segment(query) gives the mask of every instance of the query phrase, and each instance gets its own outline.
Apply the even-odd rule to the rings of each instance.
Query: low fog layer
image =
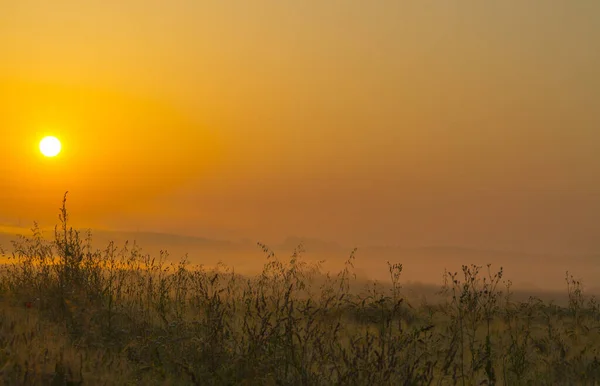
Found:
[[[505,279],[512,281],[514,289],[531,293],[541,293],[545,291],[566,292],[565,274],[567,270],[577,279],[582,279],[588,293],[600,293],[600,288],[596,285],[600,280],[600,268],[597,263],[599,255],[569,255],[533,254],[505,251],[478,250],[458,247],[436,247],[406,248],[400,247],[359,245],[355,254],[355,271],[358,281],[373,280],[384,282],[389,281],[387,262],[403,264],[402,282],[410,287],[419,284],[440,287],[443,283],[444,271],[461,273],[461,266],[473,264],[483,266],[483,273],[487,272],[486,264],[491,264],[492,275],[503,266]],[[238,242],[161,233],[108,231],[92,230],[93,249],[105,249],[111,240],[118,246],[123,246],[127,240],[130,246],[135,242],[143,252],[159,258],[161,250],[167,252],[169,262],[178,262],[186,256],[191,266],[202,265],[208,268],[215,267],[221,262],[243,274],[255,274],[260,272],[267,261],[267,254],[254,242],[249,240]],[[280,243],[267,245],[281,260],[289,260],[295,248],[302,244],[304,248],[303,260],[313,263],[323,261],[323,271],[339,272],[355,247],[314,239],[306,239],[299,237],[290,237]],[[26,229],[11,228],[0,232],[0,244],[7,253],[11,251],[11,240],[15,240],[18,233],[29,237],[32,233]],[[44,236],[52,237],[52,230],[44,230]]]

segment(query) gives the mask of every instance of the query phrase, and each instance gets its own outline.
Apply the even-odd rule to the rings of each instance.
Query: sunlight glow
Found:
[[[44,156],[49,157],[55,157],[60,153],[61,149],[61,144],[57,137],[49,136],[42,139],[39,146],[41,152]]]

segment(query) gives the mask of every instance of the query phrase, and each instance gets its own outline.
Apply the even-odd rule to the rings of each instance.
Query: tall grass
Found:
[[[322,271],[320,264],[310,264],[303,259],[304,248],[300,244],[288,259],[281,260],[265,245],[259,243],[267,258],[261,275],[246,277],[223,265],[213,269],[190,266],[186,259],[174,264],[165,251],[151,258],[137,244],[118,246],[111,242],[104,250],[92,250],[92,234],[84,235],[70,227],[65,196],[52,242],[45,239],[36,224],[30,237],[19,237],[6,254],[10,260],[0,275],[0,377],[6,385],[41,384],[292,385],[547,385],[598,384],[600,377],[600,308],[595,298],[584,295],[582,283],[567,273],[568,306],[562,307],[533,298],[526,302],[513,301],[510,281],[505,281],[502,268],[463,266],[460,272],[446,272],[440,302],[419,304],[405,296],[401,283],[403,265],[388,262],[390,283],[358,283],[352,269],[357,250],[352,251],[343,270],[336,275]]]

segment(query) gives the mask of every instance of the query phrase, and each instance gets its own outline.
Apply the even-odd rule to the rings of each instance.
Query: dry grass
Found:
[[[390,284],[371,283],[359,288],[353,275],[354,251],[350,256],[344,270],[335,275],[323,273],[318,265],[304,263],[301,244],[288,261],[280,261],[266,246],[259,244],[268,257],[261,275],[245,277],[224,266],[217,269],[192,268],[184,261],[169,265],[166,252],[153,259],[136,246],[109,244],[104,251],[92,251],[91,241],[69,227],[65,196],[53,242],[46,241],[35,226],[31,236],[17,239],[0,276],[0,378],[8,385],[120,384],[201,385],[495,385],[596,385],[600,379],[600,309],[594,298],[585,296],[580,283],[567,274],[568,307],[561,307],[532,298],[526,302],[515,302],[501,268],[497,273],[489,267],[464,266],[460,273],[448,273],[440,294],[441,302],[419,304],[406,298],[400,283],[402,264],[389,264]]]

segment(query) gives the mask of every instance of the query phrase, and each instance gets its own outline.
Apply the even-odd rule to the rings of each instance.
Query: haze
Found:
[[[348,246],[393,245],[408,248],[440,246],[550,254],[595,254],[600,252],[600,108],[600,1],[375,1],[215,2],[185,1],[50,1],[17,0],[0,3],[0,128],[2,135],[0,158],[0,221],[7,225],[54,224],[62,195],[68,189],[73,220],[80,226],[106,230],[159,232],[235,241],[242,239],[280,244],[287,236],[318,238]],[[62,155],[52,163],[36,154],[39,139],[48,132],[62,138]]]

